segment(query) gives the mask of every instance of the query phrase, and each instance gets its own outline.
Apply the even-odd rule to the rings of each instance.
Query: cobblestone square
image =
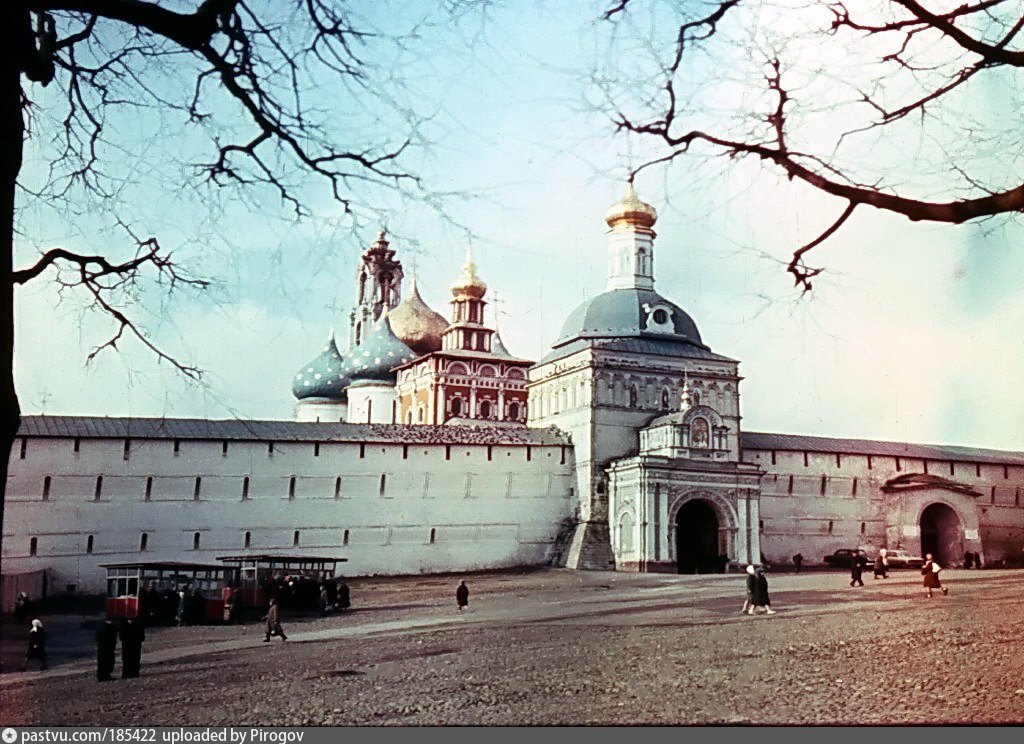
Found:
[[[1024,571],[946,571],[943,577],[951,595],[925,598],[917,570],[904,570],[851,590],[845,571],[769,575],[774,617],[741,615],[745,580],[739,575],[680,576],[540,570],[465,575],[471,591],[468,612],[458,614],[453,595],[459,576],[352,579],[353,612],[324,618],[284,618],[289,641],[263,644],[261,625],[148,629],[140,679],[95,682],[92,637],[95,618],[43,616],[51,635],[51,666],[47,672],[6,673],[0,679],[4,723],[19,725],[177,725],[853,724],[1024,723],[1024,655],[1020,649],[1024,612],[1020,598]],[[4,641],[5,671],[21,649],[16,632],[7,626]]]

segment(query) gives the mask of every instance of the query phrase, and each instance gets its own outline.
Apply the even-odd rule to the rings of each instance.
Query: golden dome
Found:
[[[467,296],[479,299],[483,297],[486,292],[487,284],[476,274],[476,266],[473,261],[471,247],[467,251],[466,260],[464,264],[460,275],[451,286],[451,291],[456,298],[460,297]]]
[[[396,336],[417,354],[421,355],[440,350],[442,345],[441,334],[448,328],[449,323],[443,316],[432,309],[423,301],[418,291],[415,276],[411,281],[409,292],[398,307],[390,311],[389,317],[392,329]]]
[[[625,197],[611,206],[606,212],[605,220],[609,226],[613,227],[621,223],[625,223],[645,227],[652,227],[657,219],[657,213],[654,207],[638,198],[630,180],[627,184]]]

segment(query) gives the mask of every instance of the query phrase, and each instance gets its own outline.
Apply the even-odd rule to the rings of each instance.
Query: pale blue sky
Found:
[[[84,367],[88,349],[105,339],[109,324],[69,297],[58,307],[52,284],[39,281],[17,293],[17,385],[25,413],[156,416],[288,418],[292,415],[291,377],[319,349],[331,325],[344,340],[356,258],[385,220],[408,276],[416,266],[422,295],[431,306],[447,315],[448,285],[457,274],[470,239],[482,277],[499,297],[501,335],[513,354],[537,359],[546,352],[573,306],[604,289],[605,267],[604,209],[621,195],[623,176],[651,147],[614,135],[606,115],[585,109],[583,77],[595,65],[623,64],[605,54],[609,28],[595,21],[600,4],[530,2],[494,7],[473,46],[465,43],[477,18],[465,18],[457,34],[446,26],[424,32],[425,56],[401,60],[409,101],[435,113],[425,130],[433,144],[412,160],[435,190],[461,193],[445,204],[450,223],[428,208],[374,192],[365,197],[384,217],[362,210],[362,231],[355,237],[336,206],[312,189],[313,219],[295,225],[265,193],[246,201],[180,188],[204,140],[172,128],[154,139],[151,120],[121,124],[126,152],[108,154],[114,166],[132,174],[133,185],[112,202],[140,233],[158,235],[180,260],[219,281],[207,299],[183,294],[166,303],[156,291],[144,293],[134,313],[163,349],[207,371],[205,386],[189,385],[135,342]],[[798,298],[780,260],[836,217],[842,206],[777,178],[757,165],[695,158],[641,174],[636,189],[660,211],[655,248],[656,288],[691,313],[711,349],[741,361],[743,425],[746,429],[1024,449],[1024,273],[1024,230],[1006,220],[956,227],[912,224],[902,218],[863,210],[812,259],[827,266],[812,295]],[[23,195],[21,258],[26,262],[37,249],[60,244],[83,249],[123,245],[123,237],[93,204],[62,218],[28,204]],[[890,152],[865,152],[865,163],[875,167],[905,144],[897,141]],[[30,179],[44,152],[35,142],[27,149]],[[396,4],[412,17],[422,7]],[[329,93],[323,106],[343,103]]]

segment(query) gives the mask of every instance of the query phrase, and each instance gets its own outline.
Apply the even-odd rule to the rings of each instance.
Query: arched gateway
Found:
[[[955,510],[945,503],[932,503],[923,510],[920,517],[921,556],[931,553],[940,565],[947,566],[961,558],[964,551],[964,536],[961,521]]]
[[[720,560],[719,521],[714,508],[707,500],[695,499],[685,503],[678,511],[676,517],[676,547],[677,569],[679,573],[711,573],[723,571]]]

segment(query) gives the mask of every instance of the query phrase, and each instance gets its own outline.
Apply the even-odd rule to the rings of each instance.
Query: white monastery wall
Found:
[[[100,564],[143,560],[215,563],[217,556],[252,551],[341,556],[349,560],[338,569],[352,575],[470,570],[545,563],[560,526],[575,508],[572,446],[509,444],[404,444],[400,443],[143,440],[27,437],[23,451],[18,440],[12,453],[3,546],[4,573],[50,569],[55,590],[102,591],[105,574]]]

